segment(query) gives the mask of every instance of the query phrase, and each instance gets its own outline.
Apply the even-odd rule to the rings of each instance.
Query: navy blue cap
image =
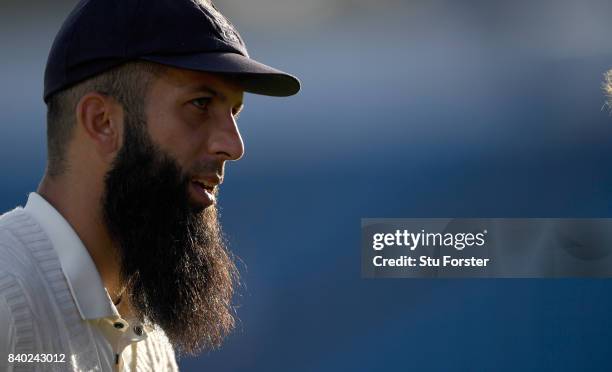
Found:
[[[53,94],[84,80],[127,62],[137,60],[149,61],[180,68],[215,73],[232,74],[247,92],[273,96],[288,96],[298,93],[301,84],[296,77],[256,61],[250,58],[243,40],[233,25],[208,0],[81,0],[66,19],[55,39],[49,55],[45,72],[44,93],[45,102]]]

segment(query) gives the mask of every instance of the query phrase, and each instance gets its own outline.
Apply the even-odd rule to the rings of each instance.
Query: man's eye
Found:
[[[210,101],[212,99],[209,97],[201,97],[191,101],[192,104],[197,107],[201,109],[205,109]]]

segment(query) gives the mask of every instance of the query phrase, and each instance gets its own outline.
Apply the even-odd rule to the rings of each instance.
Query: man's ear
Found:
[[[97,92],[89,92],[80,99],[76,107],[76,118],[77,126],[82,129],[86,137],[91,141],[90,144],[94,146],[99,155],[104,159],[111,162],[120,148],[123,135],[124,116],[122,106],[113,98]]]

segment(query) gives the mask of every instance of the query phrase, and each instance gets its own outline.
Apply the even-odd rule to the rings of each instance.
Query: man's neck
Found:
[[[37,192],[63,216],[75,231],[88,251],[97,269],[99,274],[113,301],[117,301],[121,293],[121,286],[119,278],[119,256],[106,229],[102,214],[102,208],[101,204],[103,188],[89,183],[87,179],[71,180],[69,175],[61,176],[52,178],[45,174],[38,188]]]

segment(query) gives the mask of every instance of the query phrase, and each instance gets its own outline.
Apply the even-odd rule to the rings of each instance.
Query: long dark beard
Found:
[[[233,328],[235,324],[231,302],[238,276],[237,269],[224,241],[215,206],[200,209],[190,201],[188,188],[190,181],[176,161],[153,144],[142,121],[126,118],[124,144],[105,180],[106,187],[102,202],[106,226],[118,249],[121,262],[121,280],[127,286],[126,291],[137,317],[161,326],[179,353],[194,354],[202,350],[219,346],[224,338]]]

